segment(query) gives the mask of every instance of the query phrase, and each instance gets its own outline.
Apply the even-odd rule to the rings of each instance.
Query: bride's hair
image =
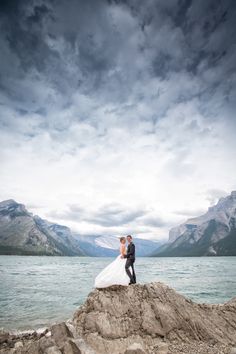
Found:
[[[122,241],[126,241],[126,238],[124,237],[120,237],[120,241],[122,244]]]

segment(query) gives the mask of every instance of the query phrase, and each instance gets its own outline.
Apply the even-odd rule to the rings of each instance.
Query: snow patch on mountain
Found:
[[[119,238],[114,236],[106,237],[108,236],[100,236],[95,239],[95,244],[100,247],[110,249],[115,250],[119,249]]]

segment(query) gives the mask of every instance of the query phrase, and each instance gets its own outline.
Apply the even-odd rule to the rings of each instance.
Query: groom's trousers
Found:
[[[134,269],[134,264],[135,260],[129,258],[128,257],[126,261],[125,268],[126,272],[130,279],[130,283],[135,284],[136,282],[136,275]],[[131,267],[132,271],[132,275],[129,268]]]

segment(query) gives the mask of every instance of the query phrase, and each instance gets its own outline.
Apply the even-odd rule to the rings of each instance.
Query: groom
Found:
[[[136,282],[136,277],[134,269],[135,255],[135,246],[133,242],[132,241],[132,236],[130,235],[129,234],[126,238],[128,242],[127,252],[128,253],[124,255],[124,258],[127,258],[125,268],[126,272],[130,279],[130,283],[128,284],[135,284]],[[129,269],[131,266],[132,270],[132,275]]]

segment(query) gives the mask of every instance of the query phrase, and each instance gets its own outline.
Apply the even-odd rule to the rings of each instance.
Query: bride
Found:
[[[126,286],[129,285],[130,279],[126,272],[125,268],[126,260],[126,259],[121,257],[126,254],[126,241],[125,237],[121,237],[120,240],[120,253],[115,260],[106,267],[99,273],[95,279],[95,284],[93,285],[97,288],[103,288],[108,287],[114,285],[122,285]]]

